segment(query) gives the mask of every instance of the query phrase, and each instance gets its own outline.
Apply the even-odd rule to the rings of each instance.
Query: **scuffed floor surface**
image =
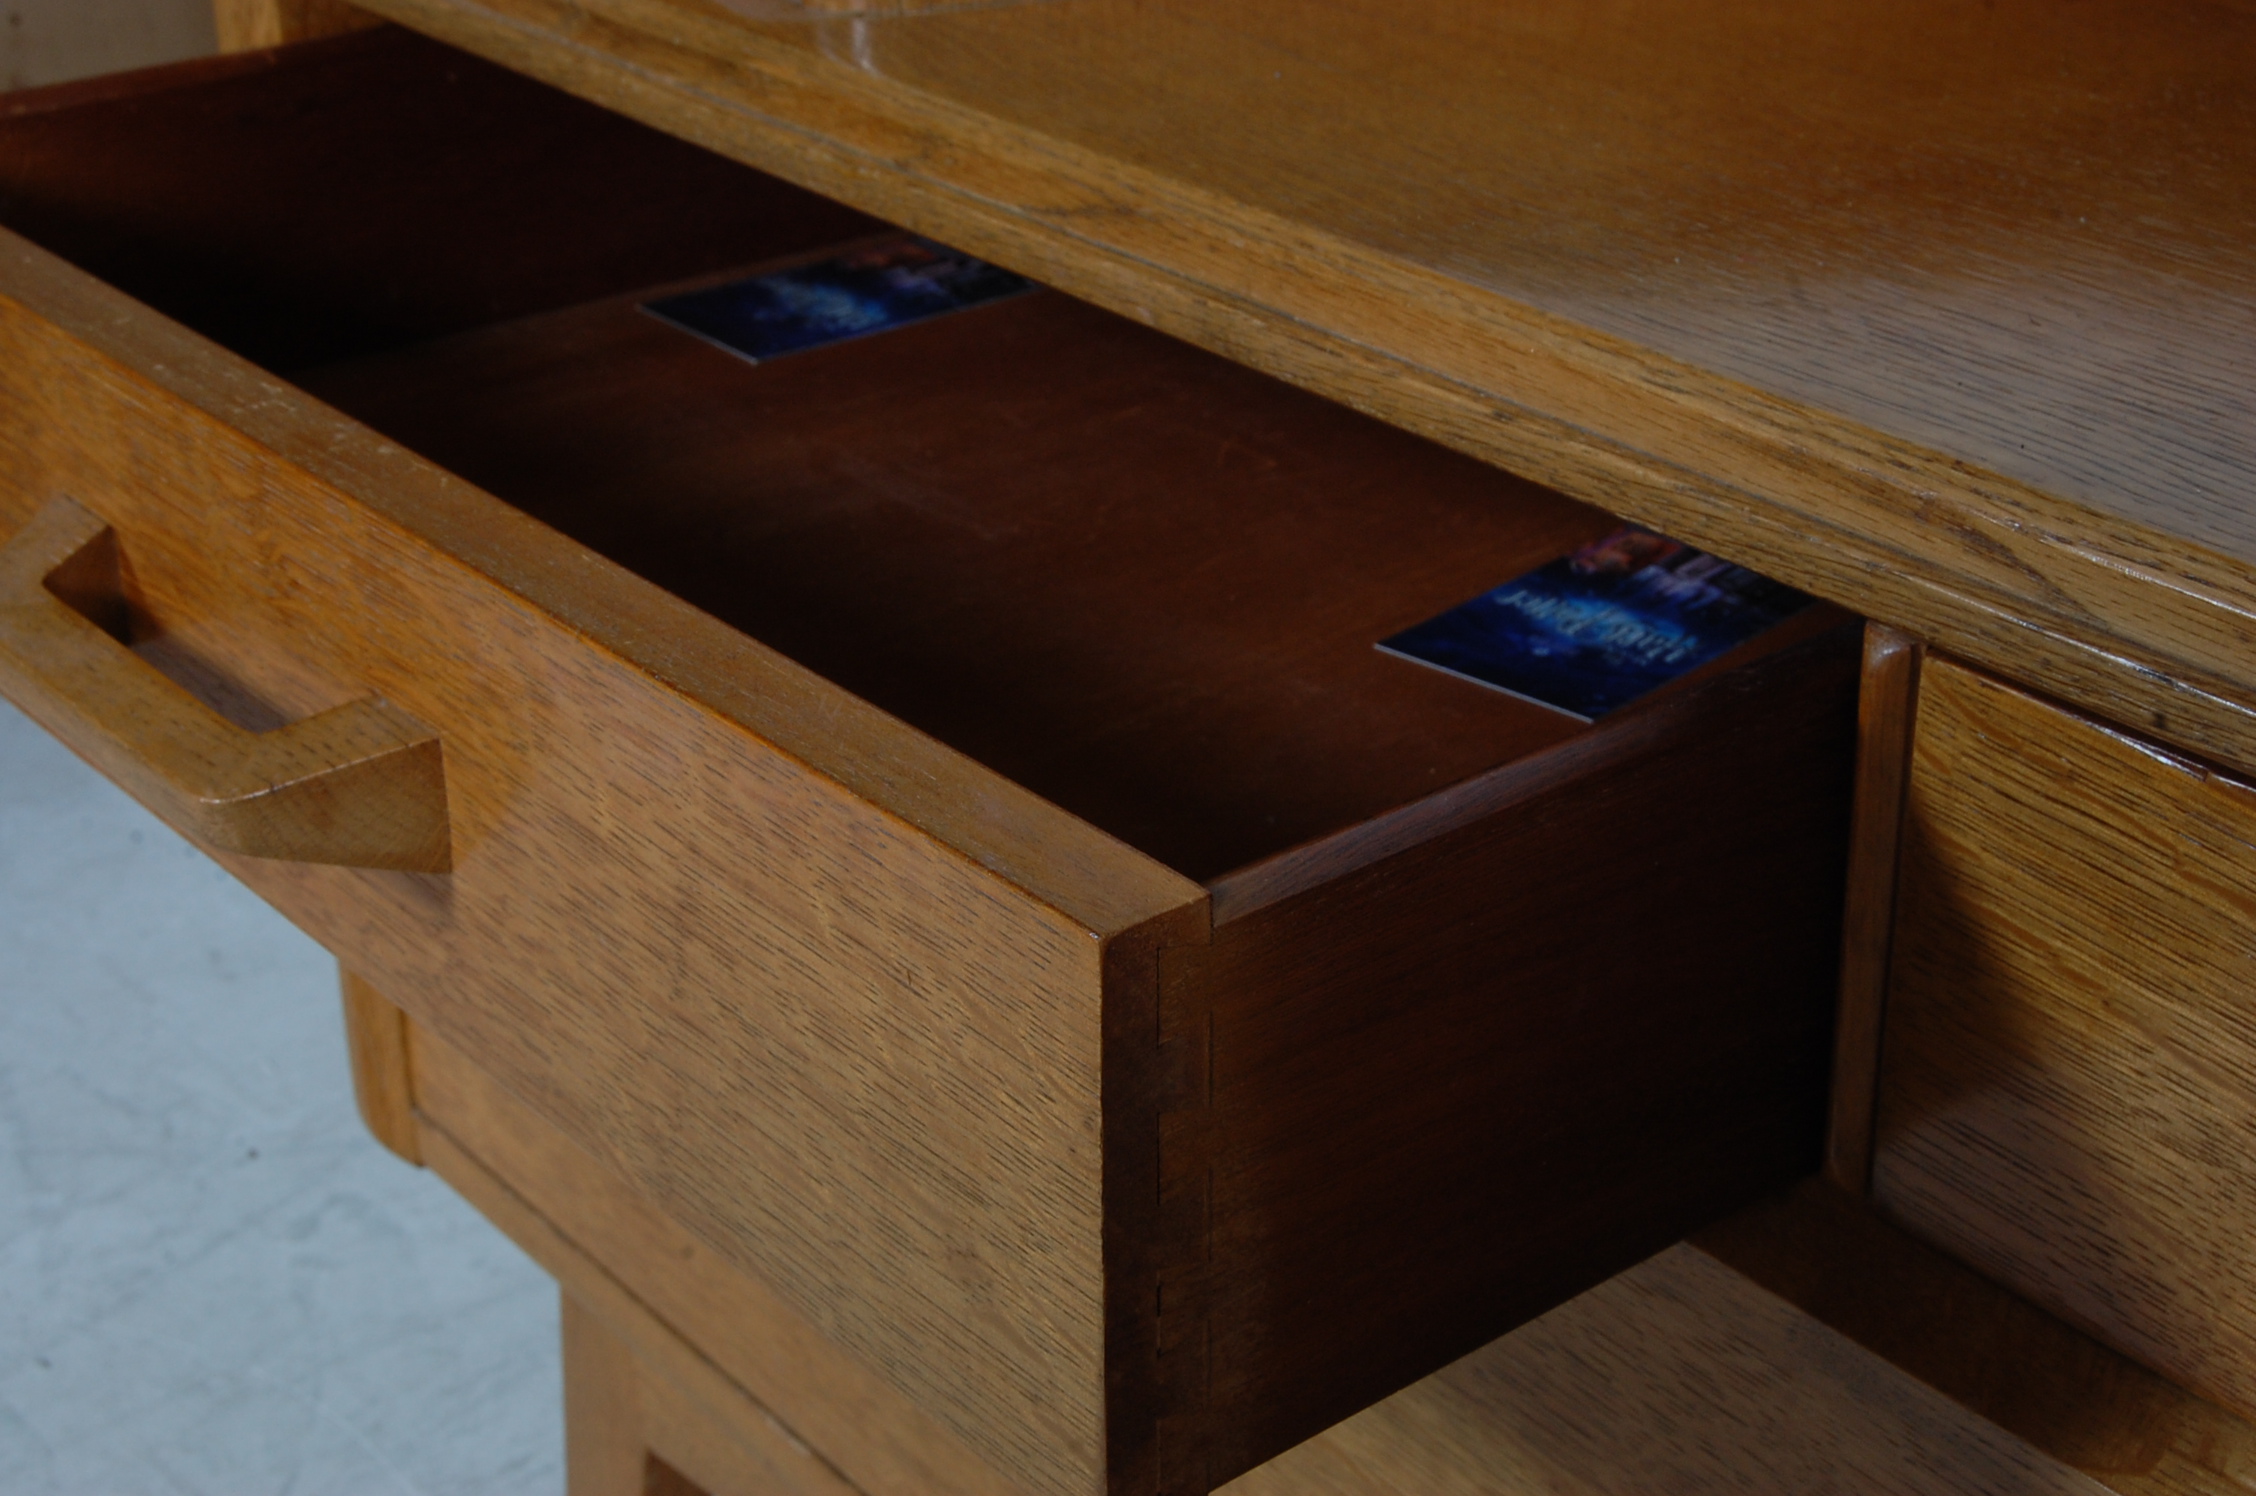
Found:
[[[332,962],[320,949],[2,702],[0,706],[0,1491],[10,1496],[265,1496],[554,1496],[563,1486],[556,1302],[550,1281],[435,1179],[396,1160],[365,1135],[353,1109]]]

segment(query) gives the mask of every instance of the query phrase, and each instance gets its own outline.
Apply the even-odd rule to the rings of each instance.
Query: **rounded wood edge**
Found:
[[[419,1167],[425,1163],[415,1103],[411,1026],[404,1013],[369,983],[348,970],[339,972],[344,1021],[358,1107],[369,1132],[398,1157]]]

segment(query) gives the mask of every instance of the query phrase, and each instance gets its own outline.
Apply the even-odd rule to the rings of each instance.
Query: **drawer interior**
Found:
[[[1209,881],[1595,730],[1572,718],[1380,653],[1374,643],[1607,532],[1609,516],[1049,290],[755,365],[644,314],[653,292],[713,282],[889,232],[860,214],[404,32],[387,29],[274,53],[40,93],[0,108],[0,221],[1188,876]],[[1633,707],[1644,712],[1698,678],[1839,620],[1823,608]]]

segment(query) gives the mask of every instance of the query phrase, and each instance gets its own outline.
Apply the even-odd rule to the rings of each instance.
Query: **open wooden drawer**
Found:
[[[640,314],[643,294],[882,233],[855,214],[400,32],[18,97],[0,112],[0,685],[715,1252],[748,1271],[1028,1492],[1205,1490],[1816,1164],[1820,1138],[1854,724],[1856,628],[1822,607],[1592,727],[1376,653],[1372,642],[1607,531],[1605,516],[1046,291],[754,368]]]

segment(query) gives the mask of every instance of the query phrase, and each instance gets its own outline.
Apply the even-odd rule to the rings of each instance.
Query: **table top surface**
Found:
[[[1745,5],[1491,0],[1055,0],[769,29],[773,37],[1447,278],[2106,510],[2256,561],[2256,168],[2256,11],[2126,0],[1779,0]]]
[[[1542,0],[575,0],[371,0],[369,6],[1540,479],[1730,553],[2115,716],[2230,759],[2256,758],[2256,8],[2240,3],[2019,0],[1762,0],[1744,4]]]

